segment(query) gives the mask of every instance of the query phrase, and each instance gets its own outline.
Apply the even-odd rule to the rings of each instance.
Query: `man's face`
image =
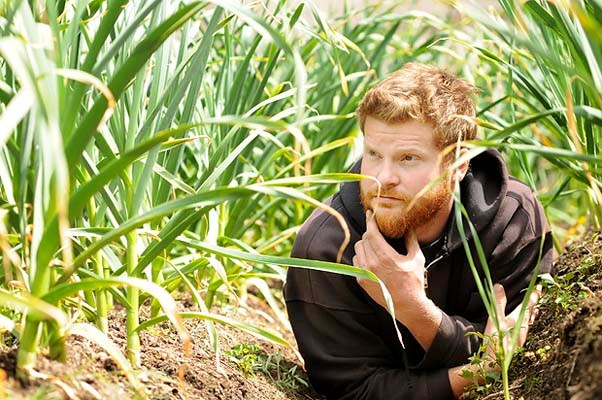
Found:
[[[422,189],[441,176],[444,170],[438,163],[440,149],[436,146],[432,126],[415,120],[399,123],[387,123],[368,116],[364,125],[364,150],[360,173],[377,178],[381,184],[380,198],[378,195],[378,185],[373,180],[365,179],[360,182],[361,201],[365,209],[373,210],[379,228],[384,235],[393,238],[402,237],[407,229],[428,231],[430,225],[439,227],[447,221],[451,207],[451,179],[449,174],[433,187],[419,197],[416,197]]]

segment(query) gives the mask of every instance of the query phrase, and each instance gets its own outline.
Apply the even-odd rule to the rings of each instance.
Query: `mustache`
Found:
[[[412,197],[407,195],[397,193],[384,190],[381,190],[380,194],[378,191],[370,190],[367,194],[369,198],[372,198],[385,197],[397,199],[406,202],[410,202],[412,199]]]

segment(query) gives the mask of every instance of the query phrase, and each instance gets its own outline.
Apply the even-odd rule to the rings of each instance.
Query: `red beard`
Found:
[[[389,206],[385,204],[376,204],[377,200],[377,192],[366,188],[360,182],[360,196],[362,204],[365,210],[373,210],[379,230],[386,236],[392,238],[399,238],[403,236],[409,228],[414,230],[422,226],[427,225],[440,210],[449,203],[451,195],[450,183],[449,179],[444,179],[433,188],[415,200],[409,210],[407,207],[411,202],[412,198],[406,195],[393,193],[383,189],[380,196],[387,197],[392,197],[401,200],[400,205]]]

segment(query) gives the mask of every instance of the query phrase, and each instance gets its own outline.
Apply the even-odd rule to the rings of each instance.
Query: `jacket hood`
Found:
[[[506,166],[500,153],[494,149],[488,149],[471,159],[467,173],[460,184],[461,201],[476,231],[480,233],[492,220],[495,216],[507,191],[508,181],[508,174]],[[366,231],[365,212],[360,200],[359,182],[343,182],[340,192],[341,199],[349,217],[349,222],[353,229],[361,233]],[[451,251],[462,244],[461,236],[457,228],[453,209],[448,221],[446,236],[446,250]],[[465,218],[463,218],[463,230],[469,240],[472,236],[470,227]],[[351,169],[350,173],[360,173],[361,158]]]

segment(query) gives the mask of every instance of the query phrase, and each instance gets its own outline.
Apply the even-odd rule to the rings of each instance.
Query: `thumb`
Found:
[[[416,254],[421,251],[420,246],[418,242],[417,237],[414,231],[413,230],[409,230],[406,234],[406,239],[405,241],[407,253],[408,255],[412,255]]]
[[[495,315],[490,315],[487,321],[487,323],[484,331],[485,335],[491,335],[497,333],[499,329],[505,329],[505,321],[504,323],[506,317],[505,313],[506,301],[507,303],[505,292],[503,286],[500,284],[494,284],[493,288]]]
[[[504,288],[500,283],[495,283],[493,289],[495,300],[495,305],[498,317],[498,319],[502,319],[506,316],[505,311],[507,300]]]

